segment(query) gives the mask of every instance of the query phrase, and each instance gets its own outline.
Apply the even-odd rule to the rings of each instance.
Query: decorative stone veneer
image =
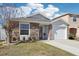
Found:
[[[15,42],[19,40],[19,22],[17,21],[9,21],[9,27],[8,25],[9,35],[9,41],[11,42]]]
[[[36,37],[34,38],[39,39],[39,24],[37,23],[30,23],[30,37]]]
[[[9,21],[8,26],[9,24],[8,28],[9,32],[9,36],[11,36],[9,38],[10,42],[16,42],[20,40],[19,27],[19,21]],[[34,38],[39,39],[39,32],[40,26],[39,28],[39,23],[30,23],[30,32],[29,30],[30,34],[29,32],[31,38],[32,37],[36,37]],[[52,25],[48,25],[48,38],[50,41],[52,34],[51,35],[52,31],[51,33],[52,29]],[[14,40],[15,37],[17,40]]]

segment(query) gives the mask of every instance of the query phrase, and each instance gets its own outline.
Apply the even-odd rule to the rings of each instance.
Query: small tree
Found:
[[[5,29],[6,35],[7,37],[5,41],[7,43],[8,42],[9,44],[8,39],[8,33],[7,26],[5,25],[3,25],[3,29]]]

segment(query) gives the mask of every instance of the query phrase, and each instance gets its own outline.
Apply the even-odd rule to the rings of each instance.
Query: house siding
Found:
[[[72,28],[77,28],[79,25],[79,18],[76,19],[76,22],[73,21],[73,16],[70,16],[69,23],[69,27]]]
[[[68,29],[68,37],[70,32],[69,31],[70,28],[76,28],[77,29],[76,36],[76,40],[79,40],[79,16],[78,15],[70,14],[72,15],[67,15],[60,18],[61,19],[68,23],[69,24]],[[76,22],[73,21],[73,17],[76,16],[77,16],[76,21]]]
[[[52,24],[48,25],[48,40],[52,40],[52,25],[50,25]]]
[[[77,40],[79,41],[79,28],[77,28],[76,39]]]
[[[69,28],[76,28],[77,29],[76,36],[76,40],[79,40],[79,16],[76,15],[77,17],[75,22],[74,23],[73,18],[75,15],[70,15],[69,22]]]
[[[69,24],[69,22],[70,16],[68,15],[66,15],[60,18],[65,21],[65,22]]]

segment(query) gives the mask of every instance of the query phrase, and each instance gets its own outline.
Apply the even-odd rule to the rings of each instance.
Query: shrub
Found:
[[[74,34],[70,34],[69,37],[69,39],[74,40],[75,39],[75,35]]]
[[[0,47],[1,46],[4,44],[0,43]]]
[[[29,37],[29,39],[28,37],[29,41],[33,42],[37,41],[36,37]]]
[[[69,37],[69,39],[75,39],[73,37]]]

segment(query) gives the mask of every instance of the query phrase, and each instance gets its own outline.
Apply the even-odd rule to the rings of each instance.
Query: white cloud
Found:
[[[56,12],[59,12],[59,8],[55,7],[52,5],[48,5],[48,7],[44,9],[45,8],[39,8],[37,9],[38,11],[39,12],[43,15],[50,19],[54,18],[54,17],[59,14]]]
[[[26,7],[22,6],[21,8],[22,14],[22,16],[26,17],[26,16],[30,15],[30,14],[32,10],[33,9],[28,6],[24,6]]]
[[[6,10],[7,8],[7,12],[11,12],[11,15],[9,16],[14,17],[26,17],[32,14],[33,13],[39,13],[50,19],[51,19],[60,15],[59,12],[60,12],[59,8],[54,6],[55,5],[50,4],[45,8],[44,9],[44,4],[38,3],[32,3],[28,4],[25,4],[27,5],[16,8],[7,7]]]
[[[30,7],[33,9],[43,8],[44,6],[42,4],[38,3],[31,3],[26,5]]]
[[[19,9],[17,13],[18,13],[19,16],[21,14],[21,17],[26,17],[32,13],[39,13],[50,19],[51,19],[58,16],[61,15],[58,13],[59,12],[59,8],[55,7],[54,5],[50,4],[45,9],[43,4],[40,4],[40,3],[31,3],[26,5],[26,6],[22,6],[19,8],[20,10]],[[33,10],[35,10],[34,12]],[[19,14],[19,13],[21,13]],[[21,12],[20,12],[21,11]]]
[[[55,14],[54,18],[55,17],[57,17],[61,15],[62,14]]]
[[[48,8],[46,8],[47,10],[56,12],[60,11],[58,10],[60,9],[52,5],[48,5]]]
[[[20,17],[27,17],[29,14],[30,16],[30,14],[32,10],[33,9],[27,6],[21,6],[20,8],[16,8],[17,12],[16,10],[16,18],[17,16]]]
[[[54,14],[57,12],[59,12],[59,9],[58,8],[53,6],[54,5],[48,5],[48,6],[45,10],[49,13],[53,15]]]
[[[16,13],[16,17],[26,17],[32,14],[31,13],[31,12],[33,13],[35,13],[31,11],[34,9],[36,9],[36,10],[40,8],[43,8],[43,6],[44,5],[40,4],[35,3],[35,5],[33,2],[32,4],[28,4],[25,6],[21,6],[20,8],[16,8],[17,12]],[[36,14],[36,11],[35,12]]]

